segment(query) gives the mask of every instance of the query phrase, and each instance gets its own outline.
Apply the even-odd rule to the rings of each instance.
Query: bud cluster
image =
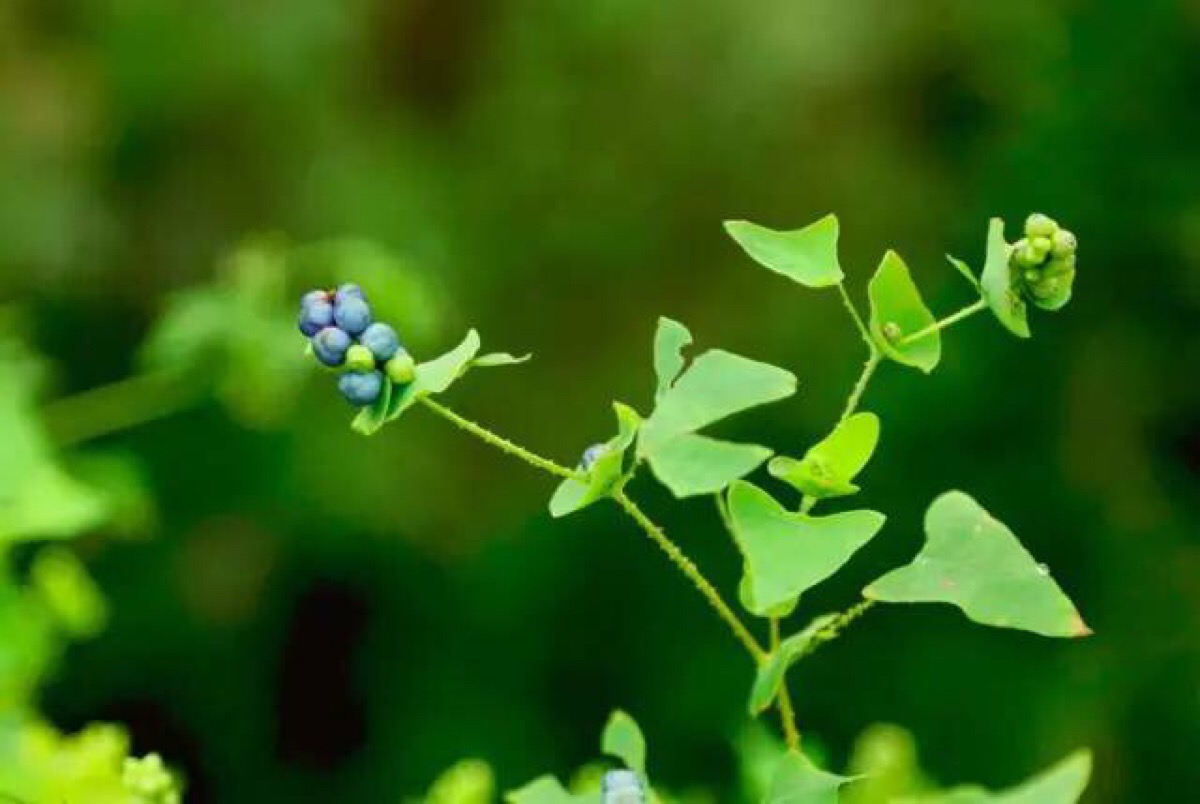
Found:
[[[1014,284],[1031,303],[1043,309],[1058,310],[1070,300],[1076,271],[1076,257],[1077,243],[1074,234],[1045,215],[1035,213],[1026,220],[1023,238],[1012,245],[1009,262]]]
[[[322,365],[342,372],[338,379],[339,392],[353,405],[363,407],[374,404],[383,393],[385,377],[397,385],[406,385],[414,379],[414,360],[401,344],[395,330],[389,324],[374,321],[370,307],[360,287],[355,284],[345,284],[333,291],[313,290],[302,297],[298,325],[301,332],[309,337],[312,354]]]

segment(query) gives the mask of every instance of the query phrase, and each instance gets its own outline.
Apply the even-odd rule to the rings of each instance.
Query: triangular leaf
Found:
[[[771,706],[784,682],[786,672],[801,656],[817,634],[839,617],[835,614],[826,614],[817,617],[800,632],[785,639],[780,643],[779,648],[771,652],[765,661],[758,666],[749,701],[749,711],[752,716],[757,715]]]
[[[735,413],[790,396],[796,389],[796,379],[792,372],[721,350],[710,350],[698,357],[662,397],[651,416],[645,421],[638,447],[644,457],[681,434],[693,432]]]
[[[1064,594],[1045,567],[1038,564],[1007,527],[993,517],[967,494],[953,490],[934,500],[925,518],[926,542],[916,559],[909,565],[890,572],[863,590],[866,597],[892,603],[941,602],[956,605],[971,619],[981,624],[1025,630],[1051,637],[1081,637],[1091,633],[1068,597]]]
[[[611,714],[602,734],[601,749],[604,754],[621,760],[631,770],[635,771],[644,777],[646,773],[646,743],[643,733],[634,719],[625,712],[618,710]]]
[[[845,777],[822,770],[801,754],[794,752],[788,752],[781,758],[774,774],[768,794],[764,800],[764,804],[838,804],[839,791],[842,786],[854,780],[852,777]]]
[[[1005,791],[993,793],[978,787],[963,787],[935,795],[903,799],[896,804],[1076,804],[1085,790],[1091,774],[1092,761],[1089,751],[1081,750],[1061,761],[1054,766],[1020,785]]]
[[[939,362],[941,354],[940,332],[934,331],[914,341],[905,343],[904,338],[932,326],[936,320],[925,304],[907,266],[899,255],[888,250],[867,287],[871,310],[870,329],[874,339],[882,351],[890,358],[904,365],[915,367],[927,373],[931,372]]]
[[[839,263],[837,249],[839,226],[836,216],[828,215],[808,226],[794,231],[778,231],[746,221],[729,221],[725,223],[725,230],[751,258],[767,268],[790,278],[803,285],[814,288],[833,286],[841,282],[844,276]]]
[[[603,451],[587,472],[585,479],[567,478],[561,482],[552,496],[549,506],[552,517],[562,517],[588,506],[610,494],[621,477],[624,470],[624,457],[636,434],[641,420],[635,410],[621,403],[614,403],[619,429],[618,434],[605,443]]]
[[[851,556],[877,533],[884,523],[884,514],[865,510],[844,512],[822,517],[789,512],[766,492],[750,483],[739,481],[731,486],[727,495],[734,536],[745,559],[756,614],[762,616],[778,605],[793,600],[805,591],[833,574],[849,560]]]
[[[659,401],[677,378],[684,365],[683,350],[693,342],[691,333],[683,324],[665,317],[660,317],[655,337],[654,348],[654,366],[657,379],[655,399]]]
[[[1011,249],[1004,237],[1004,222],[997,217],[990,220],[987,244],[986,258],[981,280],[982,294],[989,307],[1004,326],[1018,337],[1027,338],[1031,336],[1027,318],[1027,306],[1020,292],[1016,279],[1012,273],[1009,262]]]
[[[807,451],[803,459],[799,461],[783,456],[773,459],[768,467],[771,474],[791,485],[803,494],[816,499],[835,497],[855,493],[859,489],[852,482],[869,460],[878,442],[880,425],[878,417],[868,412],[859,412],[839,423],[827,437]]]
[[[647,458],[656,477],[678,498],[717,493],[734,481],[750,473],[771,456],[771,449],[759,446],[725,441],[687,432],[659,446]]]

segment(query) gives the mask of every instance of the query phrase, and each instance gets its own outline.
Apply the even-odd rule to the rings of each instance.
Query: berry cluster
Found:
[[[384,392],[385,378],[397,385],[405,385],[413,381],[415,366],[413,359],[400,343],[397,332],[388,324],[374,321],[370,307],[361,288],[355,284],[345,284],[333,291],[315,290],[305,294],[302,299],[298,325],[301,332],[310,338],[312,355],[324,366],[342,371],[338,379],[339,392],[353,405],[363,407],[374,404]]]
[[[1041,214],[1032,214],[1026,221],[1024,231],[1025,237],[1013,244],[1010,261],[1014,276],[1014,281],[1032,303],[1046,310],[1058,310],[1070,300],[1076,269],[1077,242],[1073,233],[1059,226],[1053,219]]]

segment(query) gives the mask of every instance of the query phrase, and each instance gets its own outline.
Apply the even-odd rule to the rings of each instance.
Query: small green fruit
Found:
[[[1043,214],[1039,213],[1034,213],[1027,218],[1025,225],[1025,233],[1029,238],[1042,237],[1051,238],[1058,229],[1058,225],[1054,220]]]
[[[368,372],[375,368],[375,359],[373,354],[367,347],[360,344],[355,344],[349,348],[346,353],[345,366],[349,371]]]
[[[1050,252],[1053,246],[1053,240],[1049,237],[1037,236],[1031,238],[1029,242],[1031,248],[1040,253],[1043,257]]]
[[[1054,258],[1062,258],[1074,255],[1077,249],[1077,241],[1075,235],[1070,231],[1065,229],[1061,229],[1053,236],[1051,253]]]
[[[385,364],[385,372],[390,380],[397,385],[403,385],[412,382],[415,376],[415,362],[407,351],[402,348]]]

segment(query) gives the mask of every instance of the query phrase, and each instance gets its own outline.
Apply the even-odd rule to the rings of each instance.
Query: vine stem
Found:
[[[876,351],[876,347],[869,330],[843,283],[839,282],[837,286],[841,300],[855,324],[860,335],[872,353]]]
[[[842,612],[831,622],[815,634],[795,660],[797,662],[811,655],[824,645],[837,639],[845,629],[876,605],[874,600],[867,599],[859,602]]]
[[[987,302],[982,298],[974,303],[914,333],[909,334],[900,340],[900,344],[908,344],[924,338],[933,333],[946,328],[975,314],[987,308]]]
[[[797,721],[791,697],[784,679],[780,685],[778,696],[778,707],[786,744],[790,751],[798,753],[800,749],[801,738],[797,726]],[[781,639],[779,617],[770,617],[770,649],[773,654],[780,649]]]
[[[881,362],[884,355],[872,344],[870,353],[864,365],[861,373],[848,398],[842,413],[838,420],[839,424],[847,419],[855,412],[870,381]]]
[[[45,423],[55,443],[61,447],[68,447],[172,415],[198,402],[203,392],[202,386],[188,381],[178,373],[165,371],[137,375],[52,401],[43,410]]]
[[[762,663],[768,655],[763,647],[698,568],[666,534],[664,530],[650,519],[621,487],[611,494],[614,500],[692,583],[747,650],[756,663]],[[563,466],[518,445],[425,396],[421,401],[425,407],[488,444],[502,451],[550,474],[567,479],[583,479],[581,473]]]

